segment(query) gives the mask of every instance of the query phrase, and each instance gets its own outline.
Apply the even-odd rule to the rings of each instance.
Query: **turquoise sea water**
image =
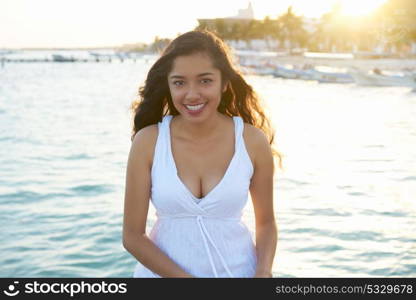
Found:
[[[130,142],[131,121],[128,109],[150,66],[149,62],[140,59],[136,62],[90,63],[22,63],[6,64],[0,71],[0,277],[131,277],[135,264],[134,258],[124,250],[121,240],[125,171]],[[267,77],[248,76],[247,80],[260,94],[276,128],[276,140],[285,157],[283,171],[277,171],[275,178],[275,207],[279,230],[279,240],[273,271],[275,277],[311,277],[416,276],[416,95],[407,88],[382,88],[358,87],[354,84],[319,84],[314,82],[278,79]],[[254,233],[254,215],[250,201],[245,210],[244,220]],[[153,207],[150,207],[148,230],[155,220]]]

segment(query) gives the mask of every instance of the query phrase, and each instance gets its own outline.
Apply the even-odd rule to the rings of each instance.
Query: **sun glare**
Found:
[[[286,11],[288,6],[293,6],[295,13],[309,17],[319,18],[324,14],[329,12],[333,9],[336,8],[340,9],[340,14],[347,16],[363,16],[371,13],[387,1],[388,0],[285,0],[275,2],[275,10],[279,10],[282,12]],[[271,15],[269,11],[274,11],[269,1],[266,4],[266,0],[253,0],[252,3],[257,16],[262,18],[267,15]]]
[[[344,15],[351,16],[361,16],[369,14],[372,12],[384,3],[387,1],[385,0],[350,0],[346,1],[340,1],[342,8],[342,12]]]

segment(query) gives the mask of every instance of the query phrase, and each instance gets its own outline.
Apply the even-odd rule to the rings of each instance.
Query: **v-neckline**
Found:
[[[166,121],[168,122],[167,126],[167,130],[168,150],[169,156],[173,166],[174,174],[175,172],[175,177],[178,182],[182,187],[193,199],[197,200],[196,204],[202,203],[204,199],[208,198],[221,186],[228,174],[236,157],[237,151],[237,121],[235,116],[233,116],[234,132],[234,152],[232,157],[230,161],[224,174],[220,180],[206,195],[201,198],[196,197],[183,182],[179,176],[178,171],[175,160],[173,154],[171,140],[170,124],[173,117],[172,115],[168,115],[169,119]]]

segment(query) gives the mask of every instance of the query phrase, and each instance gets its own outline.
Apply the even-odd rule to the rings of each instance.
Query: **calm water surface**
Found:
[[[139,60],[135,63],[24,63],[6,64],[0,71],[0,250],[0,277],[131,277],[136,261],[122,246],[121,238],[125,172],[130,143],[131,120],[128,108],[151,65],[148,61]],[[273,271],[275,277],[307,277],[416,276],[416,95],[407,88],[377,88],[277,79],[270,77],[247,76],[247,80],[259,93],[276,129],[276,139],[279,149],[284,155],[284,170],[277,171],[275,178],[275,211],[279,228],[279,240]],[[245,210],[244,219],[254,236],[254,214],[250,200]],[[148,226],[149,231],[155,220],[154,210],[151,205]]]

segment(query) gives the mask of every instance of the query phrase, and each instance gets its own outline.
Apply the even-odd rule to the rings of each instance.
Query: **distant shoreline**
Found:
[[[372,69],[377,68],[384,70],[401,70],[405,68],[416,70],[416,58],[389,58],[367,59],[338,59],[318,58],[314,58],[299,56],[283,56],[276,58],[276,61],[283,64],[299,65],[310,64],[317,66],[321,65],[324,66],[328,66],[338,68],[344,68],[355,67],[361,69],[368,70]]]
[[[74,48],[67,48],[63,47],[51,48],[0,48],[0,50],[13,51],[77,51],[96,50],[115,50],[120,48],[121,47],[109,46],[107,47],[88,47],[82,48],[84,47]]]
[[[257,59],[268,59],[282,65],[286,64],[295,66],[296,68],[301,69],[303,65],[324,66],[339,68],[357,68],[363,70],[370,70],[377,68],[381,70],[394,71],[401,71],[405,69],[416,71],[416,57],[406,58],[350,58],[332,57],[332,58],[316,56],[315,57],[311,56],[306,57],[302,55],[278,55],[274,56],[270,50],[268,57],[256,57],[256,53],[262,53],[262,51],[252,51],[253,56]],[[122,50],[114,47],[104,48],[98,47],[96,48],[41,48],[11,49],[0,49],[2,50],[17,51],[68,51],[109,50],[117,52],[117,50]],[[153,54],[158,55],[158,53],[140,52],[135,52],[135,53],[144,55]],[[7,53],[3,53],[3,63],[7,61]],[[109,58],[100,58],[100,60],[107,61]],[[130,51],[120,51],[125,53],[134,52]],[[0,51],[0,61],[2,57],[2,53]],[[11,62],[18,62],[19,58]],[[52,60],[44,60],[48,62]],[[23,63],[27,61],[19,61]],[[115,59],[121,59],[116,57]]]

